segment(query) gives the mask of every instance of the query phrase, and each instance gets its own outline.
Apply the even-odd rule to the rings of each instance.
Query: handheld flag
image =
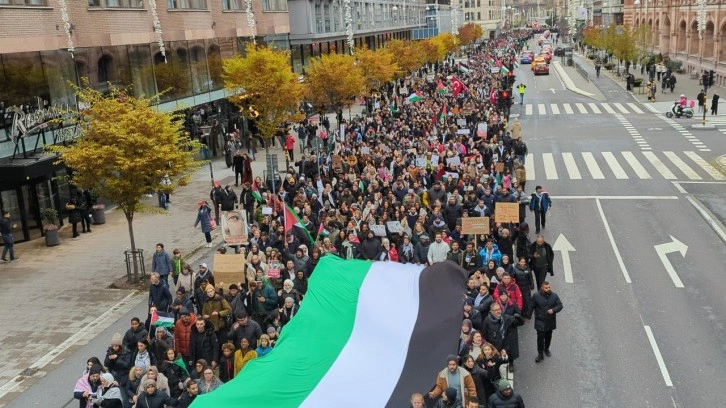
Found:
[[[438,123],[444,123],[446,119],[447,112],[447,108],[446,104],[444,104],[441,112],[438,119]]]
[[[423,95],[418,91],[412,93],[407,97],[407,101],[410,103],[414,103],[419,101],[423,99]]]
[[[500,72],[505,75],[506,75],[510,72],[508,68],[507,67],[503,65],[502,67],[501,65]]]
[[[318,231],[317,236],[318,234],[318,238],[323,238],[329,235],[330,233],[325,227],[324,223],[321,222]]]
[[[452,76],[452,83],[453,93],[454,97],[457,97],[459,93],[469,90],[467,88],[462,81],[455,76]]]
[[[256,181],[253,181],[252,188],[252,194],[255,199],[258,203],[262,203],[264,201],[259,191]]]
[[[285,204],[284,213],[284,223],[285,235],[294,228],[303,233],[308,238],[310,243],[314,243],[315,241],[312,237],[307,229],[293,209],[290,208],[289,205]]]
[[[157,327],[172,328],[174,325],[174,318],[172,313],[158,312],[155,309],[151,314],[151,324]]]
[[[446,93],[446,89],[441,79],[439,79],[437,86],[436,92],[442,95]]]
[[[345,261],[329,254],[321,258],[310,279],[306,297],[298,312],[285,326],[272,351],[263,357],[249,361],[234,379],[212,392],[197,396],[190,408],[242,407],[247,408],[313,408],[328,407],[342,395],[356,395],[355,407],[408,407],[411,393],[431,388],[433,377],[446,365],[445,356],[456,353],[461,324],[462,294],[465,290],[466,271],[451,261],[441,262],[425,268],[416,265],[356,260]],[[280,387],[280,373],[289,372],[292,366],[295,372],[285,378],[284,387]],[[360,394],[361,383],[375,392]],[[305,352],[300,351],[300,345],[305,345]]]

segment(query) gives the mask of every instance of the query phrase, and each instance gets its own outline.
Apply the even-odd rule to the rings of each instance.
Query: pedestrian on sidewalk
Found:
[[[711,115],[718,115],[718,105],[720,97],[718,93],[719,92],[714,92],[712,99]]]
[[[78,223],[81,222],[81,212],[77,207],[77,203],[75,198],[71,198],[66,205],[65,208],[69,215],[68,214],[69,219],[69,223],[72,224],[72,237],[76,239],[79,235],[77,227]]]
[[[599,78],[602,65],[601,64],[598,60],[595,64],[596,76],[598,78]]]
[[[7,255],[9,252],[10,256],[10,261],[19,260],[15,257],[14,250],[14,241],[11,230],[17,227],[17,224],[11,224],[9,211],[4,211],[1,219],[0,220],[0,235],[2,235],[3,245],[3,250],[1,260],[4,262],[8,262]]]
[[[536,186],[535,192],[531,194],[530,204],[529,205],[530,211],[534,212],[535,218],[535,234],[539,234],[541,228],[544,229],[546,225],[546,215],[552,204],[548,193],[544,191],[541,186]]]
[[[289,157],[289,161],[293,161],[294,163],[294,150],[295,140],[294,136],[290,133],[288,133],[285,140],[285,148],[287,152]]]
[[[210,200],[214,206],[215,221],[218,225],[220,222],[219,205],[220,207],[222,199],[221,190],[221,183],[215,179],[213,182],[213,188],[210,192]]]
[[[201,224],[201,231],[205,234],[206,244],[207,249],[212,247],[212,241],[211,232],[214,228],[212,226],[211,209],[206,201],[201,201],[197,203],[199,207],[195,223],[194,224],[194,228]]]
[[[155,272],[159,274],[161,281],[163,285],[168,286],[168,277],[170,273],[174,270],[170,256],[165,251],[163,243],[157,243],[155,252],[152,257],[152,273]]]
[[[535,319],[534,327],[537,332],[537,347],[538,355],[535,360],[538,363],[544,359],[543,354],[550,358],[551,355],[550,348],[552,337],[552,333],[556,328],[556,314],[562,310],[563,306],[557,294],[552,291],[549,282],[544,281],[540,287],[540,289],[532,298],[533,307]]]
[[[698,112],[700,113],[704,113],[705,105],[706,105],[707,95],[705,90],[701,90],[699,94],[697,95],[698,107]]]

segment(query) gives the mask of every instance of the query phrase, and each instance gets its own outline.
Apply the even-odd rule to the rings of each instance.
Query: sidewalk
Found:
[[[107,214],[105,225],[93,225],[93,232],[72,240],[70,228],[61,229],[61,246],[46,248],[42,239],[15,245],[15,252],[20,261],[0,265],[0,308],[5,311],[0,316],[0,324],[3,328],[0,335],[0,406],[4,405],[47,372],[63,363],[64,359],[145,298],[147,294],[129,290],[107,289],[112,282],[126,274],[123,252],[130,247],[126,220],[121,212],[113,211]],[[150,272],[151,257],[157,242],[164,243],[169,254],[177,247],[184,254],[195,253],[204,243],[204,235],[192,226],[196,218],[197,201],[204,199],[208,200],[211,183],[209,165],[205,165],[193,175],[190,184],[172,195],[169,215],[136,214],[134,228],[137,247],[145,250],[147,272]],[[223,157],[212,160],[214,179],[226,184],[234,184],[234,176],[231,169],[227,169]],[[264,150],[252,164],[253,174],[261,176],[265,166]],[[285,170],[285,162],[280,147],[269,152],[278,155],[281,171]],[[218,232],[213,234],[215,244],[220,244],[221,240]],[[147,199],[153,206],[156,197]]]
[[[559,61],[559,57],[553,57],[552,64],[565,85],[566,88],[575,93],[600,101],[605,101],[607,99],[600,89],[593,83],[582,76],[574,66],[568,66],[563,64]]]

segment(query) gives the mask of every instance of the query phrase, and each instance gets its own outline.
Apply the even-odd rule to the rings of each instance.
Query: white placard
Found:
[[[461,134],[468,135],[470,134],[470,129],[466,128],[468,129],[459,129],[457,130],[457,134]]]
[[[477,136],[481,138],[485,138],[487,134],[488,128],[488,126],[486,122],[479,122],[477,126]]]
[[[461,165],[461,161],[459,157],[460,156],[454,156],[446,159],[448,165],[460,166]]]
[[[457,172],[446,172],[445,174],[445,178],[446,176],[448,180],[450,178],[456,179],[459,179],[460,176],[459,175]]]
[[[491,68],[491,73],[495,74],[500,72],[500,68],[495,66],[494,66],[492,67]]]
[[[399,233],[403,232],[402,226],[400,222],[398,221],[387,221],[386,226],[391,233]]]
[[[416,167],[422,168],[425,167],[425,157],[423,156],[419,156],[415,158]]]
[[[370,153],[370,148],[365,146],[361,148],[361,154],[365,155],[369,155]]]
[[[386,226],[382,225],[370,225],[370,228],[374,233],[377,236],[383,237],[387,235],[386,232]]]
[[[273,211],[272,207],[268,206],[263,206],[261,212],[262,210],[262,215],[271,215]]]
[[[438,166],[439,162],[439,156],[437,155],[432,155],[430,162],[432,166]]]
[[[456,120],[456,122],[457,126],[461,126],[462,127],[467,125],[467,123],[466,119],[462,118],[460,118]]]

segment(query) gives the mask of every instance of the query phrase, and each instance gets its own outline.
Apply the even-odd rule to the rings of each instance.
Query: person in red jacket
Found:
[[[289,156],[289,160],[294,162],[294,150],[295,140],[294,136],[290,133],[288,133],[286,137],[285,144],[285,148]]]
[[[174,323],[174,342],[177,352],[182,355],[183,361],[188,364],[190,363],[191,349],[190,344],[191,332],[195,326],[195,323],[197,319],[196,315],[184,307],[179,310],[180,318]]]
[[[514,281],[508,273],[504,273],[501,281],[497,286],[495,290],[493,295],[496,301],[499,302],[500,294],[504,292],[508,293],[509,297],[518,307],[520,311],[523,310],[523,299],[521,291],[518,285]]]

